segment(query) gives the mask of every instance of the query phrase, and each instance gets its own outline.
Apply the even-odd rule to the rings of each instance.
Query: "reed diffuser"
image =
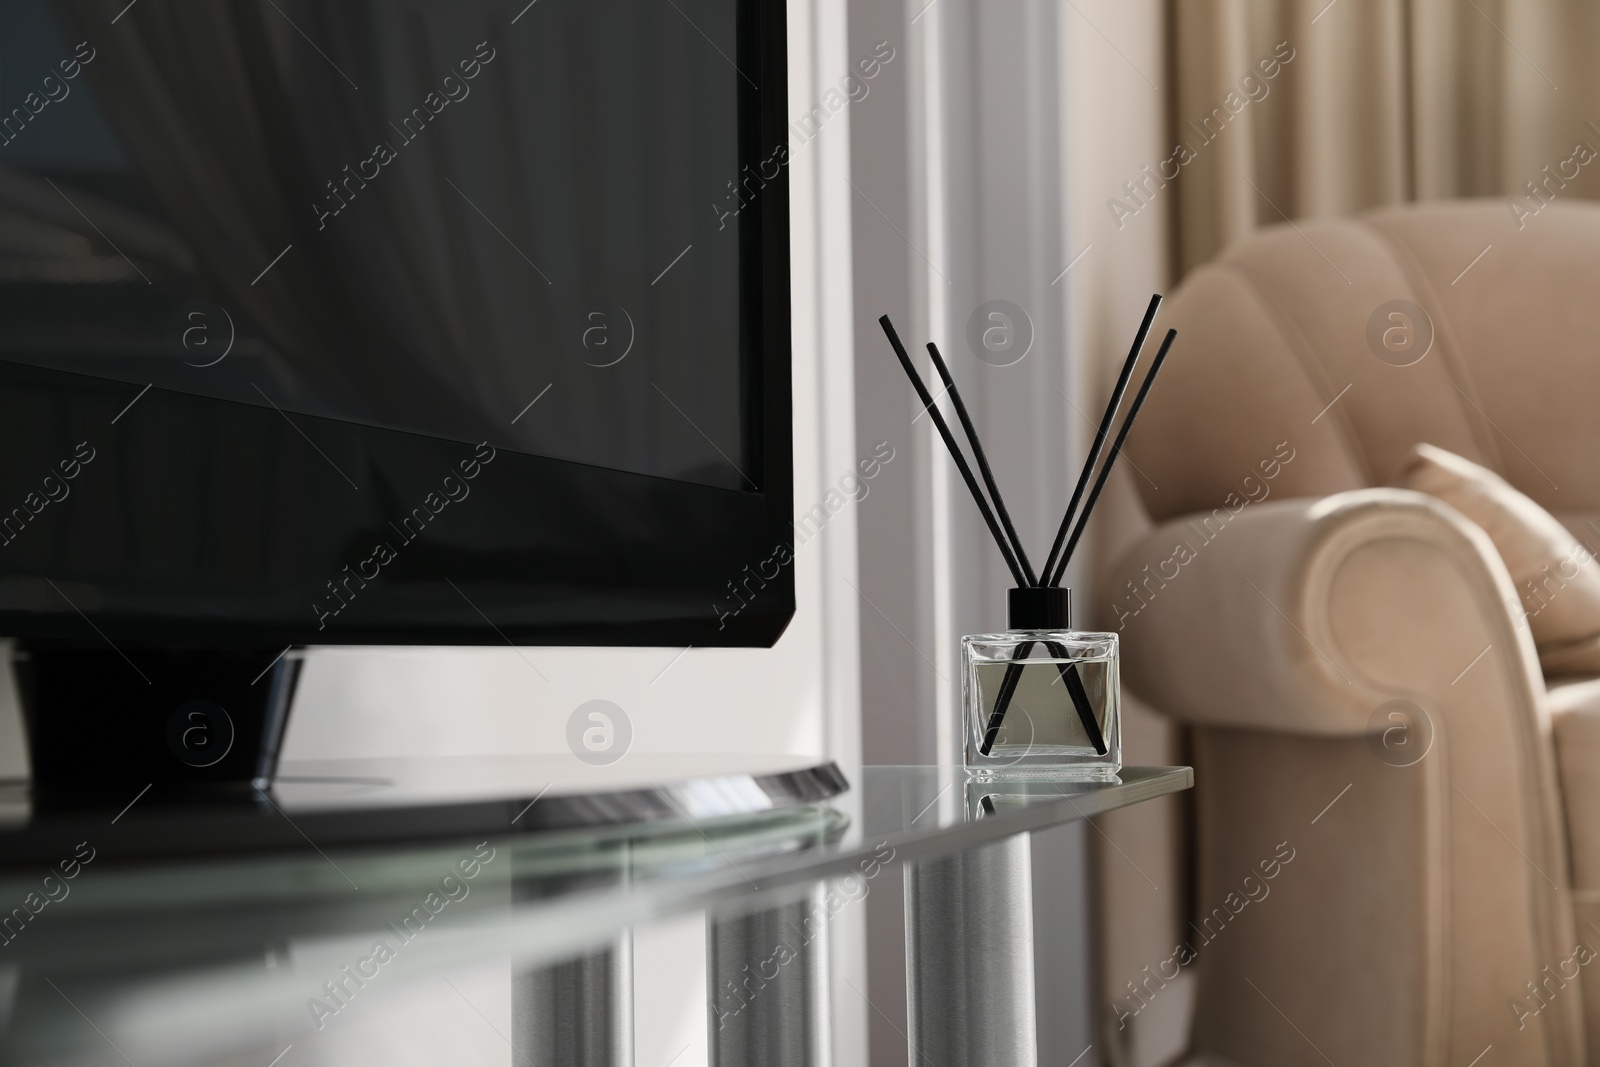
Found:
[[[966,437],[979,472],[977,476],[886,315],[879,321],[900,363],[949,452],[1016,584],[1009,592],[1008,631],[963,637],[963,746],[967,769],[976,777],[1043,777],[1115,781],[1121,768],[1119,652],[1117,634],[1073,631],[1070,590],[1059,585],[1133,424],[1177,335],[1168,330],[1107,452],[1105,447],[1162,298],[1156,294],[1151,300],[1120,373],[1043,567],[1035,572],[1013,524],[967,409],[938,347],[930,341],[927,350]]]

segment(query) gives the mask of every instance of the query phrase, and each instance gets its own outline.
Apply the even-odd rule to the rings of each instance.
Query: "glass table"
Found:
[[[9,850],[0,861],[0,1062],[38,1064],[249,1064],[258,1067],[395,1063],[614,1065],[634,1063],[635,1031],[665,1035],[653,1048],[684,1044],[671,1066],[854,1063],[858,1054],[837,1055],[840,998],[861,993],[859,938],[868,913],[861,903],[889,870],[903,886],[906,999],[902,1018],[887,1018],[920,1063],[1033,1065],[1036,1061],[1029,834],[1192,786],[1189,768],[1125,767],[1120,784],[969,780],[959,767],[768,767],[755,776],[699,775],[669,761],[648,771],[674,787],[581,794],[550,786],[517,813],[504,801],[501,832],[469,833],[459,820],[428,824],[428,805],[388,809],[415,814],[412,841],[396,830],[359,844],[332,815],[362,808],[363,783],[393,780],[348,768],[293,768],[252,822],[281,834],[266,851],[227,850],[226,835],[211,824],[203,857],[186,847],[168,808],[54,812],[11,798]],[[485,793],[504,792],[504,783],[488,770],[476,776]],[[141,861],[116,848],[121,833],[148,851]]]

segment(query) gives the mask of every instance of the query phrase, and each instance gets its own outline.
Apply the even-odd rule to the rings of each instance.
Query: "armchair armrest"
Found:
[[[1159,526],[1123,555],[1110,578],[1125,679],[1137,693],[1168,714],[1186,722],[1335,736],[1367,733],[1374,709],[1394,698],[1422,699],[1454,683],[1481,650],[1515,676],[1520,703],[1534,716],[1544,687],[1531,637],[1513,608],[1518,602],[1510,577],[1487,536],[1453,509],[1418,492],[1368,488],[1329,497],[1248,505],[1235,514],[1224,509]]]
[[[1485,534],[1446,505],[1412,491],[1369,488],[1317,499],[1265,502],[1162,525],[1134,546],[1109,574],[1126,682],[1158,709],[1193,726],[1198,877],[1192,930],[1200,977],[1193,1036],[1196,1050],[1242,1063],[1307,1062],[1307,1039],[1334,1062],[1449,1064],[1470,1062],[1490,1044],[1510,1062],[1574,1067],[1584,1061],[1584,1005],[1593,982],[1537,999],[1529,991],[1573,955],[1576,939],[1546,690],[1509,575]],[[1217,902],[1235,900],[1242,875],[1277,848],[1294,849],[1294,866],[1273,884],[1271,901],[1234,922]],[[1389,701],[1407,700],[1421,713],[1403,751],[1386,748]]]

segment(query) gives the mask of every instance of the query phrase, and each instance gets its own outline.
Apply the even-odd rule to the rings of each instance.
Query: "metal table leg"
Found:
[[[712,1067],[830,1067],[832,1060],[828,975],[827,882],[818,882],[798,900],[769,909],[725,919],[710,918],[708,933],[709,1050]]]
[[[514,1064],[559,1064],[563,1067],[633,1067],[632,945],[630,935],[626,934],[609,948],[572,960],[513,975],[512,1004]]]
[[[914,1044],[910,1062],[935,1067],[965,1067],[976,1064],[1034,1067],[1037,1061],[1030,847],[1028,834],[1020,834],[979,848],[905,865],[908,1039]]]

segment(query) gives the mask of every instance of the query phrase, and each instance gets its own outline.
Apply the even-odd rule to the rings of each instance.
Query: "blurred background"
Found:
[[[887,312],[909,344],[936,340],[951,361],[1026,544],[1047,547],[1115,375],[1147,302],[1258,232],[1412,203],[1478,197],[1503,206],[1505,241],[1537,225],[1551,203],[1580,203],[1600,195],[1600,7],[1531,0],[793,0],[789,2],[797,615],[774,649],[335,649],[311,655],[291,721],[286,758],[565,752],[568,714],[585,700],[609,699],[628,714],[634,752],[796,753],[870,764],[959,762],[960,636],[1003,628],[1008,575],[876,324]],[[1164,798],[1033,838],[1041,1063],[1154,1067],[1180,1060],[1189,1048],[1197,993],[1193,967],[1182,966],[1132,1013],[1133,985],[1172,956],[1198,911],[1194,799]],[[183,246],[145,216],[145,192],[114,180],[127,159],[85,92],[49,105],[72,117],[40,129],[0,127],[0,212],[13,247],[0,247],[0,297],[14,326],[27,318],[16,284],[44,276],[117,282],[130,261],[96,252],[78,220],[54,204],[43,222],[34,174],[57,177],[94,196],[144,261],[192,271]],[[905,992],[899,869],[839,924],[836,965],[869,999],[835,1004],[841,1044],[879,1063],[903,1063]],[[1116,562],[1185,487],[1156,474],[1175,460],[1148,452],[1135,436],[1069,576],[1078,626],[1118,630]],[[74,45],[48,0],[0,0],[0,102],[21,101]],[[1131,764],[1194,763],[1189,732],[1126,692],[1124,759]],[[701,935],[685,926],[635,942],[636,974],[671,975]],[[691,440],[676,456],[645,448],[637,469],[670,469],[712,484],[729,484],[724,465]],[[648,1007],[665,1051],[696,1030],[694,997]],[[609,455],[614,433],[590,433],[575,456]],[[264,341],[244,335],[235,368],[266,358]],[[18,744],[0,744],[0,773],[15,773]]]

